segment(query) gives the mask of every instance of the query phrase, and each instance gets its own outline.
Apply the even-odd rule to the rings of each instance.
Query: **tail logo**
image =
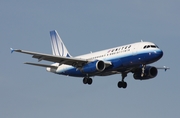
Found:
[[[70,57],[71,57],[71,56],[68,51],[63,42],[58,34],[56,30],[52,30],[54,31],[50,31],[51,41],[52,51],[53,55],[59,56]]]

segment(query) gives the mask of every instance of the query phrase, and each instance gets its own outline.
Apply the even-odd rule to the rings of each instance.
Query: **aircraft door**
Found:
[[[137,43],[132,49],[132,58],[133,56],[132,61],[133,64],[137,64],[143,62],[144,59],[142,58],[144,57],[138,54],[138,51],[141,50],[142,47],[137,45]]]
[[[132,55],[135,56],[137,55],[137,46],[135,44],[132,48]]]

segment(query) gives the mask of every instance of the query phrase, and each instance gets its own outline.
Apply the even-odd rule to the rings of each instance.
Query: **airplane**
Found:
[[[124,80],[128,73],[133,73],[133,78],[136,80],[146,80],[151,79],[156,77],[158,73],[158,69],[164,69],[165,71],[170,68],[165,66],[161,67],[156,67],[148,65],[157,61],[162,58],[163,54],[163,51],[155,44],[151,42],[143,42],[143,41],[125,45],[112,48],[96,52],[91,52],[91,53],[78,56],[74,57],[69,53],[61,38],[56,30],[51,30],[50,33],[51,40],[52,54],[47,54],[41,53],[22,50],[10,48],[11,49],[11,53],[16,52],[32,55],[32,58],[36,58],[39,62],[43,60],[52,62],[54,63],[50,65],[37,63],[26,62],[25,64],[43,67],[45,67],[48,72],[51,72],[57,74],[75,77],[79,77],[83,78],[83,83],[86,84],[91,85],[93,81],[91,77],[98,76],[108,76],[116,74],[121,74],[122,78],[121,77],[121,81],[118,82],[117,86],[120,88],[126,88],[127,84]]]

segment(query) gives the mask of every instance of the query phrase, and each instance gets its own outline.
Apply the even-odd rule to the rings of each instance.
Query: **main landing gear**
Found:
[[[86,84],[91,85],[93,81],[92,78],[86,77],[83,78],[83,83]]]
[[[122,76],[122,80],[118,82],[117,86],[120,88],[124,88],[124,90],[127,86],[127,84],[128,83],[124,82],[124,80],[127,75],[127,73],[123,73]]]

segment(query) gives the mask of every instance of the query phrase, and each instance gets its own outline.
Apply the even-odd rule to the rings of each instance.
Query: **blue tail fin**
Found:
[[[50,31],[51,43],[52,51],[53,55],[60,56],[68,57],[72,57],[65,46],[59,35],[56,30],[52,30],[54,31]]]

